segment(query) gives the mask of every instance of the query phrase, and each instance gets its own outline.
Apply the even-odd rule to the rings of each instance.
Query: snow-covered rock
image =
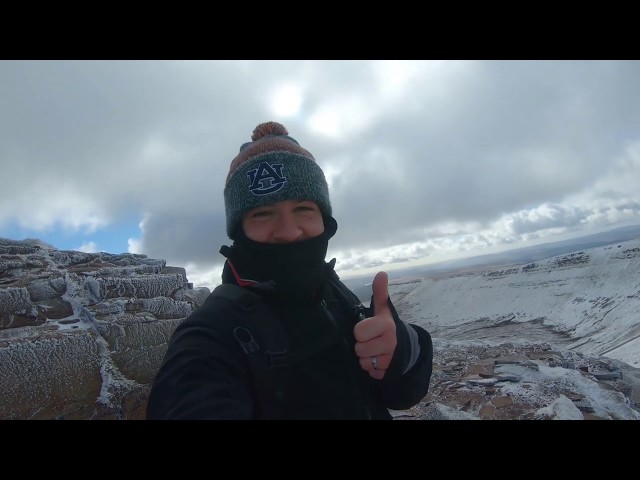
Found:
[[[165,353],[168,339],[177,325],[202,303],[210,291],[206,288],[194,288],[187,280],[184,268],[167,266],[165,261],[135,254],[88,253],[57,250],[41,242],[0,239],[0,392],[0,419],[143,419],[149,386]]]

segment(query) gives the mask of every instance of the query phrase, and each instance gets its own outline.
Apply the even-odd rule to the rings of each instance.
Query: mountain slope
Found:
[[[405,319],[425,327],[436,337],[452,340],[473,340],[506,341],[518,340],[543,341],[575,351],[593,355],[604,355],[627,363],[638,368],[640,364],[640,239],[583,250],[531,263],[428,276],[390,286],[390,294]]]
[[[415,420],[446,419],[550,419],[561,420],[602,419],[640,419],[640,330],[640,239],[580,250],[530,263],[471,268],[464,271],[431,274],[390,283],[390,295],[402,318],[429,330],[434,340],[434,364],[429,393],[419,404],[407,411],[395,412],[396,418]]]

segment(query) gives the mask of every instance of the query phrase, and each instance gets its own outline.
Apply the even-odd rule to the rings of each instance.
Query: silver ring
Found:
[[[373,356],[371,357],[371,361],[373,368],[373,369],[377,370],[378,368],[378,361],[377,356]]]

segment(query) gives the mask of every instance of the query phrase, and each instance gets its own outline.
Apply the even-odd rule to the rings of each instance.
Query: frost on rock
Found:
[[[141,384],[147,384],[151,382],[164,356],[170,336],[181,321],[181,319],[164,320],[160,322],[154,321],[141,321],[137,316],[126,314],[106,322],[98,321],[98,330],[109,346],[110,354],[114,363],[126,378],[134,380]]]
[[[179,302],[167,297],[156,297],[148,299],[141,299],[139,302],[141,309],[149,312],[159,319],[168,319],[185,318],[194,310],[192,304],[185,302]]]
[[[118,277],[131,276],[137,274],[150,274],[159,273],[157,266],[151,265],[135,265],[131,266],[113,266],[103,267],[97,270],[95,273],[102,276],[114,276]]]
[[[539,418],[555,420],[583,420],[583,413],[575,406],[574,402],[564,395],[560,395],[558,398],[550,402],[547,406],[543,407],[536,411],[535,415]]]
[[[65,293],[66,289],[66,283],[64,277],[60,275],[54,277],[35,280],[26,287],[29,293],[30,299],[35,302],[58,297]]]
[[[70,277],[74,280],[70,282],[74,287],[74,296],[79,300],[82,305],[91,305],[96,304],[101,301],[104,297],[101,291],[100,281],[92,277],[85,277],[84,279],[80,280],[75,277]]]
[[[9,288],[0,289],[0,312],[7,313],[30,313],[34,310],[34,306],[30,300],[29,291],[25,288],[17,288],[7,287]]]
[[[2,259],[0,256],[0,274],[4,273],[9,271],[20,270],[26,267],[26,262],[20,260],[8,259]]]
[[[135,254],[122,254],[118,255],[110,255],[106,257],[110,263],[121,266],[138,265],[146,265],[155,268],[155,272],[158,273],[166,266],[166,261],[162,259],[148,259],[145,255]]]
[[[29,242],[30,241],[18,241],[4,238],[0,238],[0,254],[11,254],[15,255],[20,254],[28,254],[36,252],[40,250],[40,246]]]
[[[99,374],[100,362],[95,339],[90,331],[85,331],[62,335],[51,332],[37,337],[26,338],[0,347],[0,389],[2,396],[0,403],[0,419],[50,419],[72,414],[88,405],[92,405],[99,394],[102,382]],[[43,404],[42,399],[47,399]]]
[[[56,264],[64,266],[68,266],[75,265],[83,263],[88,263],[97,259],[100,259],[100,254],[96,253],[88,253],[76,251],[66,251],[56,250],[50,252],[50,257]]]
[[[205,287],[199,287],[189,290],[185,290],[180,299],[192,303],[194,306],[194,308],[198,308],[199,306],[203,305],[206,300],[211,292],[209,288]]]
[[[164,259],[152,259],[136,254],[89,253],[57,249],[38,241],[17,241],[0,239],[0,392],[0,419],[55,418],[111,419],[143,417],[149,386],[165,353],[170,335],[180,322],[193,311],[198,294],[187,281],[185,268],[167,267]]]
[[[171,296],[177,290],[183,287],[185,282],[181,275],[177,274],[156,274],[137,277],[114,277],[98,278],[100,285],[102,298],[128,297],[145,298],[151,298],[161,296]]]

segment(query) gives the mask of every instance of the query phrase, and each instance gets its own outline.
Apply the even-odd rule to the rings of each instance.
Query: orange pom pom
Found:
[[[256,141],[263,137],[267,135],[288,135],[287,129],[281,124],[277,122],[271,121],[269,122],[263,123],[257,126],[254,130],[251,137],[251,141]]]

